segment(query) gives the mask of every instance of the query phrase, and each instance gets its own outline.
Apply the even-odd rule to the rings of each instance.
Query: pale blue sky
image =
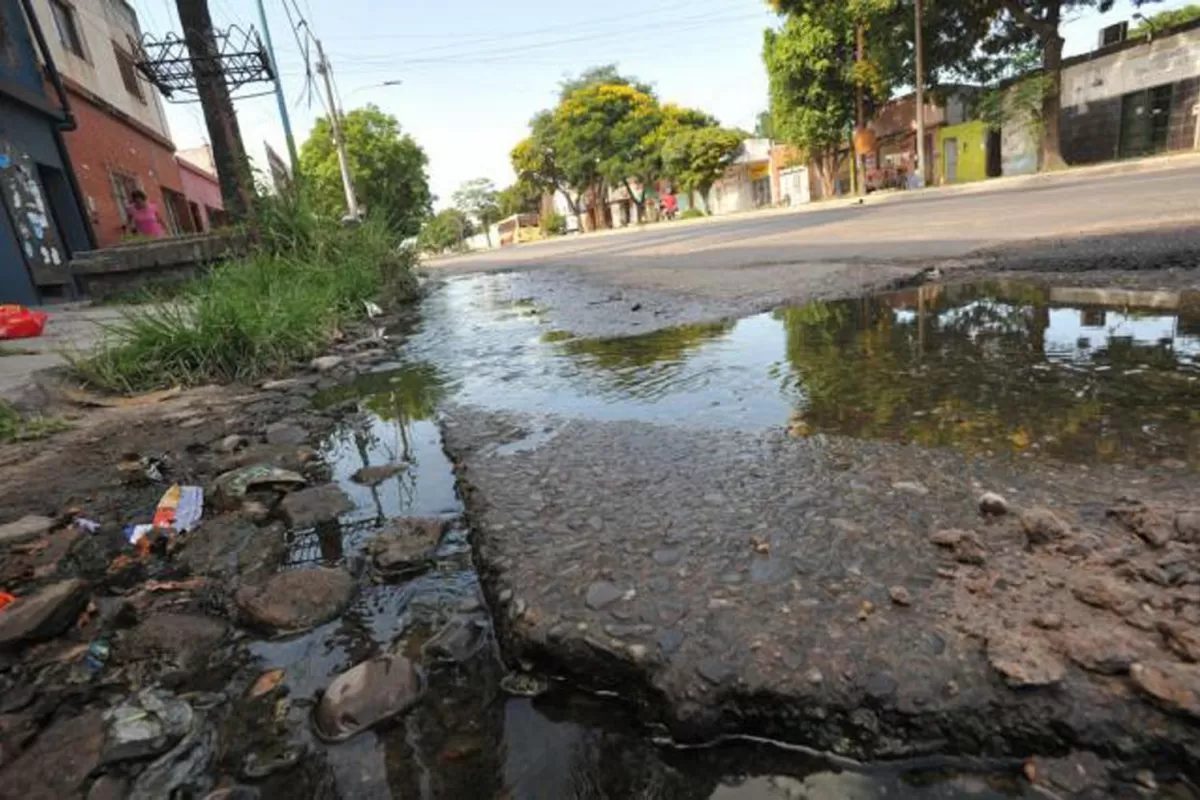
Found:
[[[297,0],[299,7],[326,46],[346,111],[372,101],[396,117],[427,151],[432,188],[442,206],[461,182],[484,175],[503,187],[513,179],[507,152],[525,134],[530,116],[553,103],[560,78],[598,64],[617,62],[623,71],[653,83],[662,99],[707,110],[727,125],[752,129],[757,113],[766,107],[766,79],[760,57],[762,30],[777,20],[762,0],[660,0],[656,2],[601,5],[558,0],[392,0]],[[297,138],[302,141],[323,109],[314,92],[311,109],[304,98],[303,59],[284,12],[283,0],[264,0]],[[255,162],[262,164],[262,141],[284,154],[284,139],[274,98],[248,99],[237,104],[243,136]],[[1099,27],[1131,17],[1131,3],[1122,0],[1107,15],[1087,14],[1066,26],[1068,56],[1093,48]],[[201,145],[207,138],[198,105],[167,105],[173,137],[179,148]],[[156,34],[179,29],[173,0],[132,0],[146,32]],[[216,24],[259,25],[255,0],[209,0]],[[1189,0],[1166,0],[1152,10],[1183,6]],[[379,88],[379,82],[402,79],[401,86]]]

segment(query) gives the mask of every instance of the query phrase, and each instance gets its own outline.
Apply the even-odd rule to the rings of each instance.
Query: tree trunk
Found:
[[[623,181],[628,193],[636,208],[636,224],[641,224],[644,219],[645,189],[643,189],[641,200],[637,197],[627,179]]]
[[[820,154],[813,162],[815,168],[822,187],[822,199],[828,199],[835,196],[836,189],[837,155],[835,150],[831,149]]]
[[[1064,38],[1056,30],[1043,40],[1043,66],[1048,82],[1042,103],[1042,122],[1041,167],[1045,171],[1064,169],[1067,165],[1061,153],[1061,130],[1060,125],[1062,74],[1062,65]]]
[[[491,249],[492,245],[492,241],[490,235],[490,226],[485,219],[482,223],[484,230],[488,248]]]

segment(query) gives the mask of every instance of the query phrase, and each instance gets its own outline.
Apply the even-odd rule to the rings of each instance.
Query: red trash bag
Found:
[[[11,339],[34,338],[42,335],[48,316],[45,312],[32,311],[24,306],[16,305],[0,305],[0,339]]]

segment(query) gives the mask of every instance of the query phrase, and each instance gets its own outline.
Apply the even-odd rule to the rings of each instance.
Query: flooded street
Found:
[[[455,280],[431,293],[419,315],[389,333],[400,338],[392,361],[315,397],[317,407],[354,403],[362,413],[336,429],[320,451],[355,506],[336,523],[288,533],[286,569],[342,565],[361,571],[374,535],[390,521],[402,517],[438,517],[451,521],[427,570],[397,578],[372,575],[343,616],[299,637],[248,642],[249,672],[285,670],[283,700],[241,709],[228,720],[226,770],[247,775],[247,764],[279,763],[259,788],[310,797],[735,798],[1032,797],[1018,759],[978,762],[952,756],[853,768],[845,758],[793,752],[769,744],[733,743],[712,749],[677,749],[634,718],[631,697],[609,699],[576,692],[547,673],[516,682],[502,663],[468,540],[463,506],[435,418],[443,405],[518,416],[534,424],[490,449],[500,459],[534,451],[554,440],[569,421],[638,422],[696,430],[756,432],[787,428],[800,439],[824,434],[943,447],[1008,461],[1030,458],[1190,469],[1196,458],[1200,327],[1184,308],[1097,310],[1083,294],[1058,307],[1047,290],[1017,285],[922,288],[854,301],[817,304],[731,322],[671,328],[627,339],[586,340],[552,326],[547,312],[520,296],[506,276]],[[315,699],[335,675],[398,644],[427,670],[426,696],[402,721],[360,734],[342,745],[322,745],[308,732]],[[351,480],[361,469],[392,464],[405,468],[373,487]],[[456,643],[450,655],[431,656],[428,644],[448,631]]]

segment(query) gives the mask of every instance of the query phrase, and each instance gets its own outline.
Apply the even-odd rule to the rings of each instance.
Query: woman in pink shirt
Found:
[[[145,193],[139,189],[133,191],[131,195],[132,203],[126,207],[128,222],[126,226],[127,231],[152,238],[166,238],[166,226],[159,213],[158,208],[154,203],[149,202]]]

